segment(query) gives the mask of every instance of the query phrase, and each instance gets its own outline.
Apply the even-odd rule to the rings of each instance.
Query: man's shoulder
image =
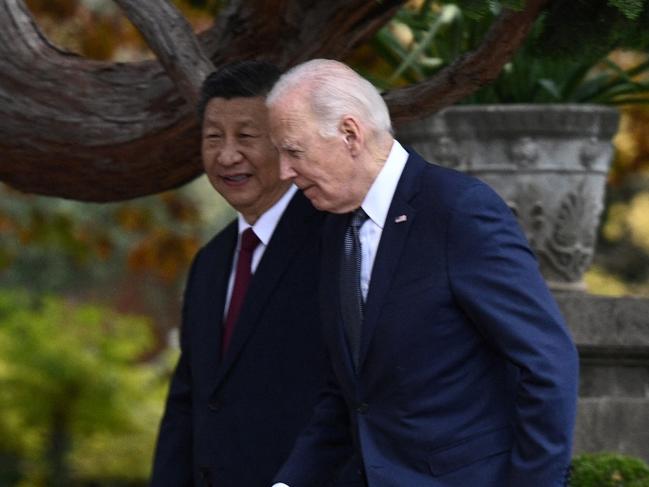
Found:
[[[200,248],[196,254],[194,260],[216,255],[220,253],[227,253],[231,254],[236,244],[238,224],[236,218],[231,221],[221,230],[217,233],[206,243]]]
[[[315,236],[319,235],[326,213],[316,209],[309,200],[299,189],[293,196],[282,215],[277,225],[273,234],[273,240],[291,240],[302,235],[307,237],[310,235]]]
[[[298,190],[291,199],[279,220],[273,234],[273,239],[278,240],[293,238],[296,233],[318,233],[326,213],[316,209],[306,197]],[[201,247],[195,256],[195,260],[202,258],[214,257],[223,254],[231,255],[236,245],[238,226],[236,217]]]
[[[440,165],[437,161],[425,159],[411,147],[407,147],[409,154],[408,165],[420,166],[421,174],[423,178],[422,182],[428,185],[439,186],[443,188],[449,184],[456,186],[468,186],[481,182],[476,178],[468,174],[446,166]]]
[[[442,166],[433,161],[428,161],[412,149],[408,147],[409,157],[403,177],[416,178],[419,191],[417,200],[421,203],[429,204],[438,209],[445,207],[454,207],[458,199],[469,189],[478,186],[488,186],[484,182],[473,176],[448,167]]]
[[[326,213],[315,208],[308,198],[298,189],[293,196],[281,218],[284,219],[289,219],[302,217],[310,221],[312,220],[318,222],[322,221]]]

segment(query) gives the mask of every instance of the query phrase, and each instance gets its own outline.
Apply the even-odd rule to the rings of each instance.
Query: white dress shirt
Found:
[[[361,245],[361,291],[366,300],[370,282],[372,269],[380,240],[387,216],[396,188],[409,155],[399,142],[394,140],[387,160],[369,190],[362,203],[361,207],[369,217],[359,229],[359,238]]]
[[[369,218],[364,222],[359,231],[359,238],[361,245],[361,290],[365,300],[367,297],[372,269],[382,232],[395,191],[408,157],[408,153],[398,141],[394,140],[387,160],[370,188],[361,205],[363,209]],[[290,487],[285,483],[276,483],[271,487]]]
[[[270,241],[276,227],[282,215],[296,191],[297,187],[292,184],[282,197],[269,209],[260,216],[253,226],[249,224],[239,212],[238,215],[238,238],[230,274],[224,309],[224,318],[227,313],[233,289],[236,271],[236,265],[240,249],[241,241],[241,234],[247,229],[251,227],[258,238],[260,242],[253,252],[251,263],[251,273],[254,273]]]

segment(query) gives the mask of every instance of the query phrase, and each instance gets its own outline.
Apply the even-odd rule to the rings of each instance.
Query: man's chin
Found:
[[[319,210],[331,213],[343,213],[347,212],[343,209],[340,209],[339,205],[332,201],[322,197],[322,194],[316,186],[310,186],[301,190],[305,196],[309,199],[314,207]]]
[[[331,204],[331,202],[321,200],[317,198],[309,198],[314,207],[320,211],[331,213],[338,214],[346,213],[346,211],[342,210]]]
[[[242,208],[247,208],[250,204],[251,198],[246,195],[238,194],[232,194],[232,192],[219,192],[220,194],[232,208],[241,213]]]
[[[324,204],[325,203],[320,197],[319,199],[319,194],[314,186],[309,186],[309,187],[302,189],[303,194],[307,197],[315,208],[321,211],[327,211]]]

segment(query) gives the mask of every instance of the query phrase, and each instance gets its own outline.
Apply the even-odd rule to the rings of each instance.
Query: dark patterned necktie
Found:
[[[360,345],[363,316],[363,300],[360,281],[361,267],[361,246],[359,238],[359,229],[368,217],[361,207],[350,214],[350,220],[345,233],[343,251],[341,259],[339,289],[342,317],[353,362],[357,370],[359,363]]]
[[[252,274],[251,268],[252,256],[260,241],[250,226],[241,234],[241,243],[237,262],[234,285],[232,291],[231,297],[223,329],[221,344],[222,357],[224,356],[233,333],[236,322],[239,316],[240,312]]]

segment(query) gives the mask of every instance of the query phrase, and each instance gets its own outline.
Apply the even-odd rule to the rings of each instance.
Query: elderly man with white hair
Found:
[[[319,300],[331,372],[309,425],[298,439],[290,457],[276,476],[277,485],[300,487],[321,485],[331,472],[339,469],[338,485],[380,487],[552,487],[567,484],[577,395],[578,361],[575,347],[555,302],[538,271],[537,263],[510,209],[486,184],[469,176],[427,162],[393,138],[388,109],[374,86],[343,64],[332,60],[312,60],[285,72],[268,96],[272,140],[280,153],[280,177],[294,182],[317,208],[331,213],[324,227]],[[351,463],[345,453],[350,443],[355,453]]]

